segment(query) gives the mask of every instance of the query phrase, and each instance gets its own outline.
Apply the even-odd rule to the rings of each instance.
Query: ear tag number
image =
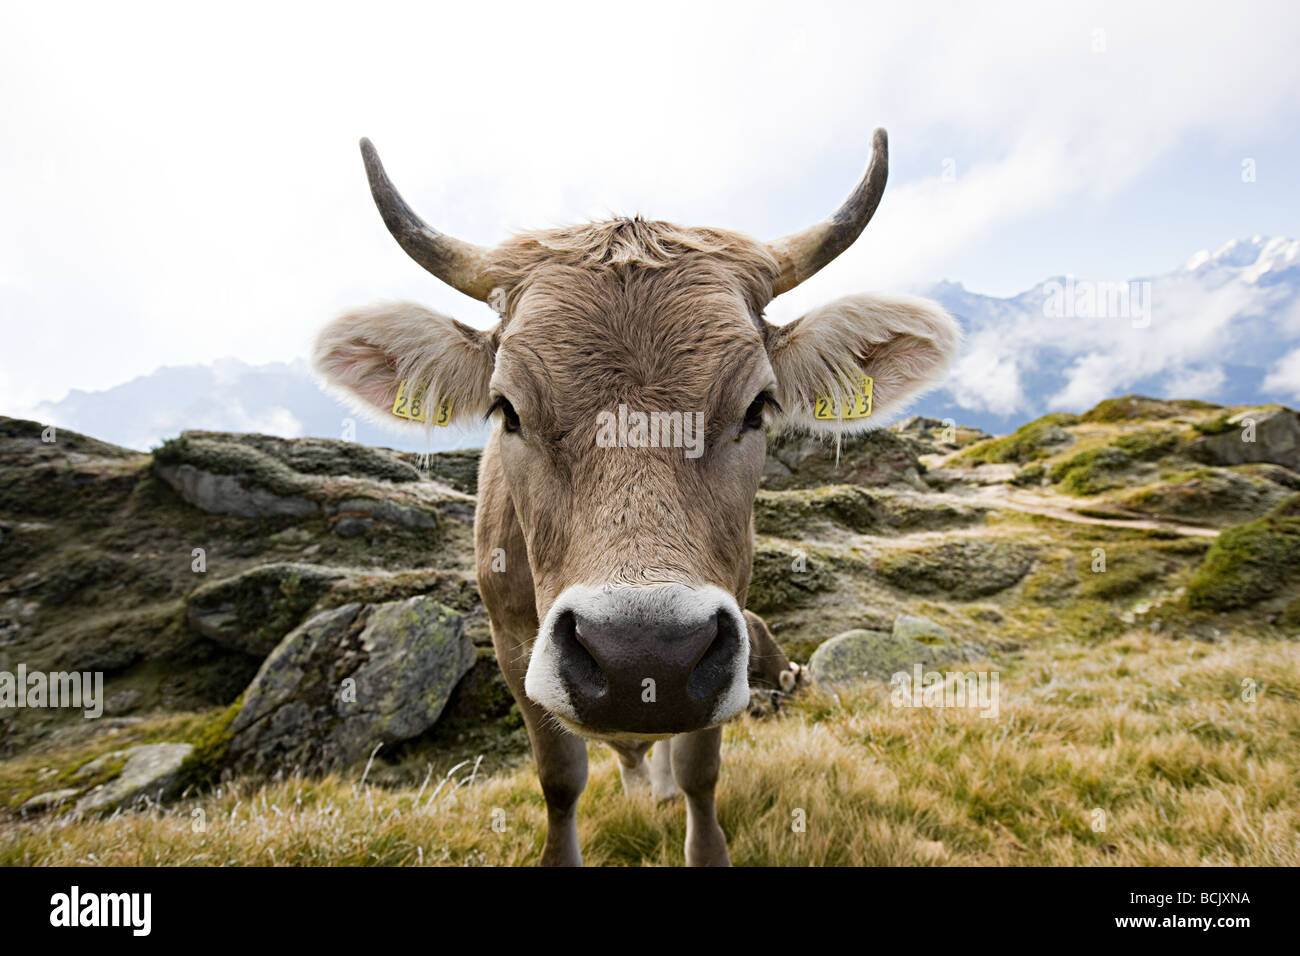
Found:
[[[818,420],[833,421],[863,419],[871,416],[873,380],[870,376],[863,375],[857,381],[852,392],[839,401],[834,396],[817,396],[814,405],[814,418]]]
[[[392,411],[395,416],[415,422],[426,423],[426,408],[422,398],[415,395],[408,395],[408,380],[400,380]],[[452,414],[452,400],[448,397],[438,404],[435,410],[433,425],[437,427],[450,425]]]

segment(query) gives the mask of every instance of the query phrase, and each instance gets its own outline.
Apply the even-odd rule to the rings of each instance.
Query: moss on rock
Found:
[[[982,442],[969,448],[959,456],[957,460],[978,463],[1025,463],[1051,455],[1055,449],[1070,443],[1075,439],[1064,427],[1078,423],[1078,417],[1067,413],[1051,413],[1018,428],[1013,434]]]
[[[964,538],[925,548],[904,550],[885,555],[877,562],[876,570],[880,577],[895,587],[916,594],[934,595],[964,601],[996,593],[1012,586],[1024,578],[1034,563],[1034,551],[1029,547],[1020,543],[974,538]]]
[[[1159,419],[1172,418],[1216,409],[1222,407],[1213,403],[1196,400],[1179,399],[1169,400],[1152,398],[1134,394],[1104,400],[1080,417],[1080,421],[1088,423],[1115,423],[1141,419]]]
[[[1085,496],[1095,495],[1120,485],[1124,474],[1133,464],[1133,458],[1120,449],[1107,446],[1082,451],[1054,465],[1049,474],[1050,480],[1064,491],[1070,494]]]
[[[1268,515],[1224,531],[1211,547],[1187,586],[1187,602],[1194,610],[1223,611],[1248,607],[1282,593],[1287,587],[1297,585],[1300,572],[1300,495],[1292,497]]]
[[[761,542],[755,549],[752,577],[745,606],[760,615],[809,603],[817,594],[834,589],[836,576],[824,567],[824,562],[816,556],[796,553]]]

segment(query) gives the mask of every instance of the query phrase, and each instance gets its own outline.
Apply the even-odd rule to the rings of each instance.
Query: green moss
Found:
[[[287,563],[258,566],[234,577],[209,583],[195,590],[187,600],[192,614],[215,614],[233,615],[233,630],[242,635],[241,644],[271,648],[301,621],[303,617],[340,576],[340,572],[308,565]]]
[[[1029,487],[1041,485],[1046,472],[1045,465],[1038,463],[1021,468],[1011,479],[1011,484],[1018,487]]]
[[[1080,593],[1084,596],[1106,601],[1132,597],[1160,580],[1167,570],[1166,564],[1157,552],[1150,548],[1115,552],[1108,557],[1105,571],[1092,571],[1090,566],[1081,576]]]
[[[1286,604],[1278,621],[1282,626],[1290,628],[1300,628],[1300,596]]]
[[[258,486],[282,496],[302,495],[309,482],[281,461],[256,448],[233,441],[219,440],[221,436],[203,437],[204,433],[186,433],[168,441],[154,451],[155,466],[188,464],[198,469],[215,474],[231,476],[245,476]]]
[[[1059,486],[1061,490],[1071,494],[1085,496],[1097,494],[1121,484],[1121,475],[1133,465],[1133,458],[1117,448],[1101,447],[1082,451],[1053,466],[1049,475],[1051,481]]]
[[[1041,560],[1038,567],[1025,578],[1021,594],[1024,600],[1039,604],[1055,606],[1073,598],[1078,584],[1075,555],[1067,551],[1056,553]]]
[[[192,714],[174,714],[147,719],[124,729],[109,730],[90,739],[52,746],[48,740],[36,743],[21,754],[0,762],[0,806],[14,811],[33,796],[61,789],[73,789],[82,794],[117,776],[125,765],[126,758],[120,756],[105,760],[91,771],[89,765],[111,754],[142,744],[183,741],[193,742],[196,735],[212,721],[210,716]]]
[[[759,534],[796,539],[807,536],[810,526],[825,522],[835,523],[857,532],[867,532],[879,529],[884,522],[885,514],[879,498],[864,489],[847,485],[837,485],[807,490],[760,491],[754,503],[755,528]]]
[[[1234,414],[1230,411],[1226,411],[1219,415],[1206,421],[1193,422],[1192,426],[1195,431],[1202,435],[1209,436],[1225,433],[1239,427],[1230,420]]]
[[[835,576],[825,568],[825,561],[818,556],[807,554],[800,555],[788,550],[760,543],[755,551],[752,577],[747,597],[746,607],[760,614],[778,611],[808,603],[819,593],[831,590],[835,587]]]
[[[1019,543],[972,538],[964,538],[925,548],[898,551],[884,556],[877,563],[876,570],[880,577],[895,587],[915,594],[936,595],[954,600],[970,600],[1002,591],[1017,583],[1027,574],[1033,563],[1033,550]]]
[[[243,694],[227,708],[212,713],[189,734],[186,741],[194,748],[179,770],[179,777],[182,787],[206,787],[217,781],[220,777],[232,737],[230,727],[243,705]]]
[[[1105,400],[1083,415],[1080,420],[1089,423],[1111,423],[1129,421],[1136,419],[1165,419],[1221,407],[1205,401],[1183,399],[1173,400],[1157,399],[1139,395],[1129,395]]]
[[[1175,516],[1186,519],[1198,519],[1210,524],[1227,524],[1261,516],[1280,503],[1288,495],[1288,489],[1266,478],[1255,475],[1243,468],[1204,468],[1165,476],[1159,483],[1129,492],[1116,502],[1123,507],[1148,514]]]
[[[1079,421],[1078,417],[1067,413],[1051,413],[1020,427],[1010,435],[985,441],[973,446],[958,456],[958,460],[982,463],[1023,463],[1050,456],[1052,446],[1064,444],[1071,440],[1070,434],[1064,431],[1064,427],[1075,424]]]
[[[1214,542],[1187,587],[1187,603],[1194,609],[1220,611],[1248,607],[1279,594],[1289,585],[1293,585],[1300,570],[1300,495],[1296,495],[1266,516],[1227,530]]]
[[[1149,428],[1117,435],[1111,444],[1138,461],[1155,461],[1177,453],[1183,449],[1186,442],[1177,432],[1167,429]]]

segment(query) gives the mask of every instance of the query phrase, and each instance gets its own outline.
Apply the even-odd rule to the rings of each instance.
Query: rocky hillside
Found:
[[[527,738],[497,670],[473,574],[472,536],[477,452],[422,456],[328,440],[189,431],[145,455],[33,422],[0,418],[0,672],[103,672],[104,714],[93,721],[71,708],[0,709],[0,809],[27,814],[71,807],[89,812],[212,783],[230,774],[321,771],[368,764],[371,781],[418,782],[427,769],[479,758],[488,770],[526,759]],[[1211,641],[1227,629],[1289,640],[1300,634],[1300,415],[1280,406],[1245,408],[1128,397],[1106,401],[1084,415],[1049,415],[1000,438],[928,419],[912,419],[837,447],[803,438],[774,438],[755,514],[758,548],[748,606],[765,616],[784,650],[830,684],[846,666],[858,676],[929,660],[1013,660],[1032,645],[1054,640],[1098,643],[1138,625],[1180,639]]]

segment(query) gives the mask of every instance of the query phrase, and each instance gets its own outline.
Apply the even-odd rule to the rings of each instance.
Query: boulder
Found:
[[[22,814],[38,814],[61,806],[71,801],[79,792],[75,789],[61,789],[36,795],[24,802],[19,809]]]
[[[316,513],[318,509],[317,503],[298,495],[279,495],[265,488],[256,486],[243,475],[221,475],[201,470],[189,464],[156,466],[156,473],[188,503],[210,513],[252,518],[286,516],[302,517]]]
[[[915,663],[928,664],[935,659],[933,651],[925,644],[882,631],[855,629],[838,635],[821,644],[812,655],[809,665],[815,683],[823,685],[870,679],[887,681],[897,672],[911,670]]]
[[[199,633],[225,647],[260,658],[266,657],[292,629],[300,623],[304,616],[337,579],[343,576],[341,572],[303,564],[277,563],[255,567],[239,575],[205,584],[193,592],[186,601],[189,624]]]
[[[242,706],[230,727],[229,762],[240,769],[323,771],[361,761],[379,744],[393,743],[419,736],[439,719],[455,686],[475,662],[475,650],[461,615],[427,597],[419,596],[402,601],[379,604],[350,603],[314,616],[287,635],[267,659],[244,695]]]
[[[916,641],[929,645],[951,645],[955,642],[952,633],[940,625],[925,618],[901,613],[894,622],[892,633],[897,638]]]
[[[74,810],[79,814],[103,812],[131,805],[144,796],[157,801],[171,796],[178,789],[181,767],[193,751],[192,745],[184,743],[157,743],[138,746],[108,755],[95,763],[102,766],[108,760],[125,758],[125,763],[118,776],[92,789],[78,801]]]
[[[1189,453],[1195,459],[1208,464],[1235,465],[1256,462],[1274,463],[1300,472],[1300,413],[1280,406],[1244,411],[1225,420],[1226,430],[1200,438],[1192,443]],[[1254,422],[1254,441],[1247,441],[1246,419]]]
[[[999,592],[1019,582],[1034,564],[1034,550],[1026,545],[1004,540],[966,537],[927,547],[895,551],[880,558],[875,568],[880,577],[892,586],[915,594],[934,595],[942,599],[964,601]]]
[[[413,504],[388,499],[366,498],[346,498],[327,507],[326,511],[332,518],[331,527],[339,536],[350,537],[368,532],[376,520],[391,522],[405,527],[431,530],[437,528],[436,515]]]
[[[892,631],[856,629],[845,632],[822,643],[812,655],[809,665],[813,681],[825,685],[861,680],[889,681],[895,673],[910,672],[915,664],[938,666],[945,663],[983,659],[988,656],[987,648],[975,643],[960,641],[946,628],[923,617],[900,613],[894,622]]]

